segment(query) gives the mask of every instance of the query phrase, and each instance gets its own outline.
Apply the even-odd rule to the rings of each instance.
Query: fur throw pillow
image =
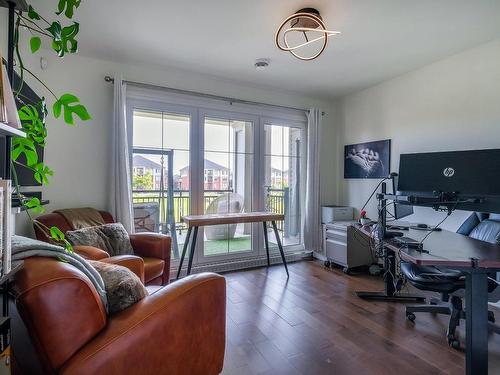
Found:
[[[148,293],[138,276],[127,268],[122,266],[96,261],[88,261],[97,271],[101,276],[104,281],[108,304],[108,312],[110,315],[121,311],[129,307],[144,298]]]
[[[133,255],[133,249],[127,232],[121,223],[113,223],[112,224],[108,224],[84,228],[72,231],[68,231],[65,235],[67,240],[74,246],[91,246],[96,247],[107,252],[112,256],[121,255]]]

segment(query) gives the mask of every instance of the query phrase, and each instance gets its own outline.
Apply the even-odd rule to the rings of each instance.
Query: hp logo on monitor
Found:
[[[451,167],[448,167],[443,170],[443,175],[446,177],[451,177],[455,174],[455,170]]]

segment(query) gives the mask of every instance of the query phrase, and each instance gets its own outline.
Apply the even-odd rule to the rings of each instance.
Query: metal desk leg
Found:
[[[197,225],[194,229],[193,237],[192,239],[188,265],[187,274],[185,275],[190,275],[191,271],[194,254],[195,253],[196,243],[198,233],[198,229]]]
[[[289,272],[288,270],[286,261],[282,245],[278,232],[276,221],[272,221],[272,226],[274,231],[278,246],[282,259],[287,275],[288,278],[289,276]]]
[[[189,227],[188,230],[183,247],[182,255],[181,256],[176,279],[179,279],[185,256],[190,238],[192,227]]]
[[[485,270],[481,269],[474,269],[466,274],[466,312],[467,316],[466,323],[466,375],[484,375],[488,374],[488,303],[487,280],[487,274]]]
[[[270,266],[270,257],[269,250],[268,235],[267,228],[267,224],[264,220],[263,225],[264,235],[266,252],[267,258],[267,265]]]

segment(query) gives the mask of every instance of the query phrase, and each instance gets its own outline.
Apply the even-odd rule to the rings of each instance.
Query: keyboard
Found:
[[[398,242],[405,244],[418,244],[421,242],[409,237],[402,236],[401,237],[397,237],[394,239],[397,243]]]
[[[425,252],[427,253],[429,252],[423,249],[423,244],[419,241],[416,240],[412,238],[403,236],[404,237],[396,237],[393,239],[396,244],[402,245],[408,248],[408,249],[412,249],[417,250],[421,252]]]

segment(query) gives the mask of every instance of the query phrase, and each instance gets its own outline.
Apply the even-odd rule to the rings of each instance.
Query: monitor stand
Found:
[[[374,300],[396,302],[396,301],[405,302],[425,302],[426,298],[423,296],[411,294],[398,294],[395,285],[395,281],[394,277],[396,270],[395,264],[396,260],[395,254],[392,250],[385,248],[384,253],[384,272],[386,272],[384,279],[385,290],[382,292],[369,292],[361,291],[355,293],[358,297],[369,300]]]
[[[425,302],[426,298],[422,296],[410,294],[398,294],[398,290],[396,289],[394,276],[396,273],[396,259],[395,252],[382,244],[383,248],[384,270],[385,275],[384,279],[385,289],[383,292],[356,292],[357,296],[364,299],[393,302],[397,301],[402,302]],[[385,199],[386,189],[386,183],[382,183],[381,193],[378,197],[379,201],[379,218],[381,223],[382,229],[381,237],[384,239],[398,237],[399,235],[394,235],[389,233],[403,233],[399,232],[386,232],[387,219],[386,214],[387,200]]]

